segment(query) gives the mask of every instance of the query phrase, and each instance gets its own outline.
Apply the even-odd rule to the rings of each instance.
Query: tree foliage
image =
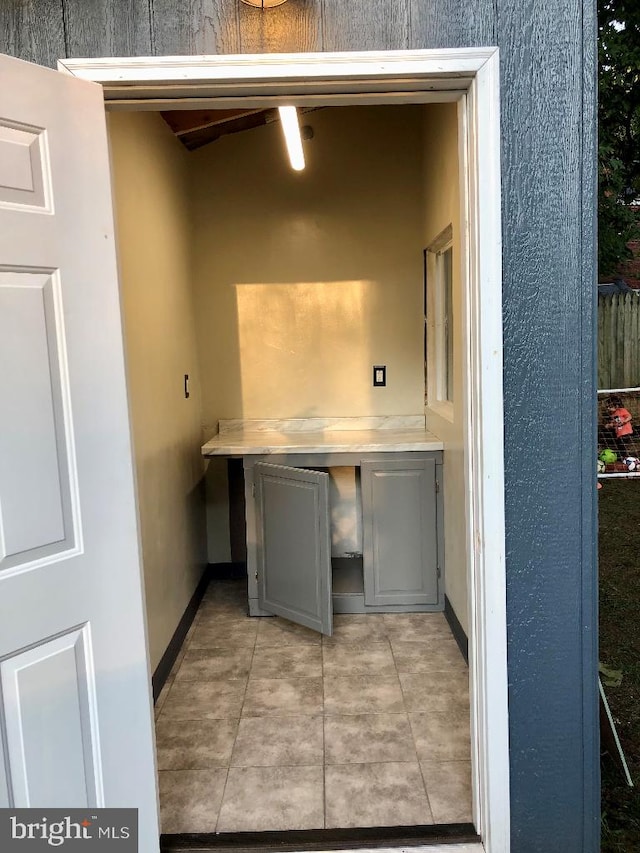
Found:
[[[599,216],[598,266],[600,275],[611,274],[622,260],[630,255],[626,243],[640,235],[640,216],[631,203],[640,199],[640,0],[598,0],[599,50],[599,184],[598,192]]]

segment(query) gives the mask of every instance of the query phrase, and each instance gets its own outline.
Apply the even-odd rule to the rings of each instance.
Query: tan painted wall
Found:
[[[198,452],[201,422],[210,427],[221,417],[274,417],[418,413],[423,405],[422,337],[422,249],[451,221],[459,243],[455,106],[395,108],[379,107],[317,111],[304,120],[314,127],[315,138],[306,145],[308,169],[298,176],[288,166],[277,124],[224,139],[194,154],[186,154],[156,114],[110,114],[129,369],[153,667],[157,664],[192,592],[206,558],[202,552],[202,465]],[[447,593],[463,626],[467,628],[464,534],[459,508],[464,505],[462,431],[458,402],[453,425],[429,413],[429,426],[446,441],[445,518]],[[362,549],[353,470],[334,471],[333,554]],[[207,472],[208,560],[230,560],[225,464]],[[387,363],[389,384],[384,390],[371,388],[372,364]],[[195,353],[196,339],[204,377],[202,413]],[[182,399],[182,373],[192,374],[192,399]],[[456,358],[456,401],[461,401],[462,363]],[[456,264],[456,338],[459,342],[459,268]],[[192,270],[195,286],[192,305],[189,286]],[[190,268],[190,239],[195,253]]]
[[[427,426],[444,441],[444,527],[445,549],[445,587],[447,596],[468,637],[469,630],[468,611],[465,517],[463,402],[463,348],[460,239],[460,208],[458,155],[457,104],[440,104],[424,107],[424,134],[425,156],[424,187],[424,247],[428,246],[448,225],[452,224],[453,238],[454,394],[453,420],[448,420],[427,407]],[[437,199],[437,203],[429,203],[430,199]]]
[[[219,418],[346,416],[421,413],[423,406],[422,345],[422,278],[421,107],[328,108],[307,114],[303,120],[314,128],[314,138],[306,143],[307,169],[295,174],[288,164],[278,123],[221,139],[193,154],[196,291],[200,364],[204,374],[203,403],[205,424],[214,425]],[[372,365],[387,364],[388,386],[372,388]]]
[[[423,406],[422,341],[422,107],[335,108],[308,113],[302,121],[314,128],[314,138],[304,144],[308,167],[299,175],[290,169],[278,123],[225,138],[193,154],[190,162],[194,193],[195,263],[199,355],[203,371],[204,423],[210,433],[219,418],[342,416],[420,413]],[[332,471],[332,555],[363,550],[354,469]],[[228,560],[226,528],[225,472],[218,467],[207,474],[209,558],[211,562]],[[387,364],[388,387],[372,388],[372,365]]]
[[[206,563],[204,522],[203,463],[199,453],[201,438],[201,400],[190,282],[190,219],[188,203],[187,154],[157,113],[108,113],[113,171],[130,403],[131,407],[141,529],[151,666],[155,669],[193,593]],[[191,397],[183,398],[183,374],[191,376]]]

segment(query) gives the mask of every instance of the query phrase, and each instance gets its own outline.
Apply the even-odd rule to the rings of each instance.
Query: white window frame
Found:
[[[466,527],[469,601],[469,649],[472,747],[473,819],[483,844],[467,846],[490,853],[509,853],[510,843],[509,756],[504,509],[503,430],[495,427],[503,422],[502,345],[502,301],[499,56],[497,47],[439,50],[192,57],[146,57],[61,60],[58,70],[102,85],[107,109],[152,110],[186,108],[303,106],[318,105],[457,102],[461,185],[462,333],[464,337],[464,383]]]
[[[444,258],[446,252],[453,251],[453,228],[450,224],[428,245],[426,262],[427,355],[427,407],[450,422],[454,422],[454,404],[453,395],[449,396],[448,377],[453,378],[455,345],[449,353],[447,334],[453,336],[453,324],[447,329],[447,317],[445,293]],[[450,299],[453,295],[453,257],[449,270],[451,278],[449,283],[451,290]]]

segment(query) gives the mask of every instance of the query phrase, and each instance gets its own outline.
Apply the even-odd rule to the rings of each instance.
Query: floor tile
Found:
[[[241,719],[231,759],[231,766],[248,766],[323,765],[323,724],[322,717],[311,717],[307,716],[291,717],[246,717]]]
[[[159,772],[159,778],[161,813],[161,829],[162,833],[214,832],[227,777],[227,769],[200,769],[196,770],[168,770]]]
[[[156,720],[159,718],[174,681],[174,678],[168,678],[156,700],[154,706],[154,716]]]
[[[293,678],[320,677],[322,673],[322,664],[321,647],[307,644],[291,646],[256,648],[251,669],[250,677],[263,679],[276,678]]]
[[[210,583],[203,597],[203,601],[246,601],[247,595],[247,582],[230,581],[228,582],[214,582]]]
[[[236,679],[247,679],[254,650],[240,647],[221,647],[209,649],[189,649],[185,655],[183,662],[176,675],[176,682],[185,680]]]
[[[167,677],[166,686],[170,687],[174,680],[178,671],[181,666],[187,651],[190,646],[192,638],[199,620],[199,613],[196,613],[196,616],[187,633],[169,673]]]
[[[162,708],[160,719],[187,720],[195,720],[233,718],[239,718],[241,712],[246,686],[245,680],[234,680],[188,681],[182,680],[174,684]]]
[[[384,619],[388,637],[392,640],[403,642],[425,642],[434,637],[441,636],[451,637],[451,631],[442,613],[410,613],[406,614],[384,614]]]
[[[449,626],[443,611],[435,612],[417,612],[395,613],[386,613],[382,615],[386,625],[396,628],[400,626],[405,627],[414,627],[416,628],[423,627],[426,631],[433,630],[445,629],[450,632]]]
[[[393,762],[350,765],[337,765],[325,767],[326,828],[340,828],[374,826],[402,826],[432,824],[433,820],[417,763],[400,763]]]
[[[199,623],[200,623],[201,615],[200,609],[198,609],[190,626],[188,630],[183,644],[183,648],[189,645],[191,641],[193,635]]]
[[[234,615],[241,618],[250,618],[247,616],[248,606],[248,595],[245,583],[244,588],[223,589],[216,586],[210,586],[205,594],[199,607],[199,614],[210,614],[215,612],[221,617]]]
[[[320,765],[299,767],[247,767],[230,769],[217,827],[217,832],[250,831],[259,831],[324,828],[324,796],[323,769]]]
[[[408,719],[406,714],[376,714],[372,715],[325,716],[324,730],[325,742],[325,764],[333,764],[417,761],[417,755]]]
[[[230,760],[238,726],[238,720],[199,720],[195,721],[159,720],[156,726],[156,745],[158,770],[181,770],[211,767],[229,767]]]
[[[327,676],[324,680],[324,715],[374,714],[381,713],[403,713],[405,709],[400,683],[397,676],[382,677],[368,676],[335,677]]]
[[[243,623],[255,621],[253,617],[249,617],[247,613],[247,602],[240,603],[232,602],[220,602],[209,600],[211,601],[203,601],[198,611],[199,617],[199,624],[214,624]]]
[[[286,620],[275,617],[273,618],[262,618],[256,621],[260,621],[257,640],[257,647],[279,646],[304,644],[319,645],[321,641],[321,634],[308,628]]]
[[[463,711],[449,712],[410,713],[409,718],[418,756],[422,760],[436,759],[440,760],[455,759],[469,759],[471,750],[470,739],[470,722],[468,713]]]
[[[472,822],[471,766],[470,761],[424,761],[420,763],[431,809],[436,823]]]
[[[253,649],[255,645],[258,630],[257,619],[247,619],[242,621],[223,623],[213,621],[199,624],[193,634],[189,649],[225,647],[245,647]]]
[[[238,578],[240,579],[217,580],[211,581],[205,592],[203,599],[204,601],[213,600],[217,601],[222,600],[246,601],[247,595],[247,582],[246,578]]]
[[[250,679],[246,691],[242,712],[242,716],[263,716],[320,715],[323,711],[323,683],[321,678],[283,678],[279,679]]]
[[[389,643],[371,643],[366,645],[344,644],[339,643],[323,646],[323,671],[325,676],[334,676],[343,677],[357,675],[386,676],[394,675],[396,671]]]
[[[194,632],[196,623],[194,622],[191,626],[181,646],[167,678],[167,684],[172,683],[176,676],[176,675],[182,664]]]
[[[347,643],[358,644],[364,644],[374,642],[385,642],[387,638],[386,626],[382,615],[374,614],[339,614],[333,616],[333,635],[329,637],[323,637],[323,644]]]
[[[467,672],[467,666],[454,638],[442,636],[423,643],[392,640],[391,647],[398,673],[447,672],[453,670]]]
[[[407,710],[420,713],[429,711],[446,712],[468,709],[469,703],[469,696],[468,675],[466,671],[453,670],[446,673],[400,673],[399,677]]]
[[[470,820],[470,755],[467,670],[442,614],[339,614],[334,617],[334,638],[328,638],[279,618],[251,618],[246,615],[247,595],[245,582],[223,582],[210,585],[167,684],[156,704],[156,728],[163,832],[259,831],[316,828],[327,827],[424,824]]]

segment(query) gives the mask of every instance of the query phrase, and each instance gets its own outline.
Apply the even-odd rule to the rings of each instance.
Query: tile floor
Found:
[[[155,706],[162,828],[163,833],[256,831],[466,822],[471,820],[468,670],[442,614],[335,615],[333,638],[326,638],[281,619],[246,617],[246,587],[239,582],[218,582],[210,586],[172,672]]]

